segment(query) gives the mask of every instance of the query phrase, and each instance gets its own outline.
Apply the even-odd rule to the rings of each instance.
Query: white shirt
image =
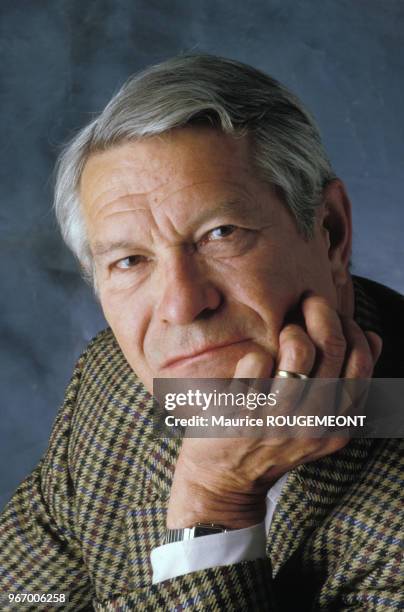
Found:
[[[151,555],[151,561],[153,572],[153,584],[188,573],[217,566],[229,565],[234,563],[266,557],[266,536],[269,530],[276,505],[284,485],[287,479],[288,473],[285,473],[268,492],[266,500],[266,516],[263,522],[253,526],[237,530],[203,536],[194,539],[166,544],[153,549]]]

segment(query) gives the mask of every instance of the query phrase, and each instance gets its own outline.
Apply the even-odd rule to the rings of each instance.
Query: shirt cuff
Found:
[[[218,566],[228,565],[248,560],[254,560],[260,558],[266,558],[266,542],[265,521],[253,526],[241,529],[198,537],[194,539],[166,544],[153,549],[151,553],[151,561],[153,572],[153,584],[192,572]]]

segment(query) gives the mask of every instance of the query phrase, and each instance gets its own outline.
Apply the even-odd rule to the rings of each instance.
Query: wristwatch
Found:
[[[230,530],[224,527],[224,526],[211,523],[206,524],[204,523],[196,523],[196,525],[190,528],[167,529],[165,540],[165,544],[176,542],[189,540],[203,536],[227,532]]]

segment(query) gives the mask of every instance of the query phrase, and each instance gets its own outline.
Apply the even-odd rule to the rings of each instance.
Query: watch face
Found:
[[[218,533],[222,533],[224,530],[224,528],[220,526],[200,525],[198,525],[194,527],[194,537],[199,537],[207,535],[210,535]]]

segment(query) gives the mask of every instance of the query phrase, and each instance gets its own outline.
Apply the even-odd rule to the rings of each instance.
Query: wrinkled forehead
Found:
[[[213,129],[193,127],[170,131],[164,134],[124,143],[104,151],[92,154],[86,162],[82,175],[80,185],[81,199],[85,207],[100,206],[128,195],[141,199],[146,198],[157,204],[172,191],[179,190],[194,185],[219,182],[240,185],[251,180],[253,175],[250,160],[249,141],[245,138],[235,138]]]

